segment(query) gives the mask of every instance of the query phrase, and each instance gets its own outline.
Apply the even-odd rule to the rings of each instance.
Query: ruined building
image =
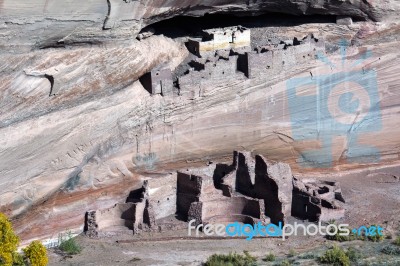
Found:
[[[204,30],[202,33],[202,38],[193,38],[188,40],[187,46],[190,52],[200,57],[208,56],[212,51],[220,50],[244,47],[250,47],[250,30],[244,27],[240,26],[236,26],[232,27],[223,28]]]
[[[334,220],[339,219],[344,217],[344,212],[343,203],[345,202],[338,182],[323,181],[312,179],[298,180],[294,178],[292,209],[292,215],[298,218],[311,221],[313,222]]]
[[[182,76],[178,78],[178,82],[180,93],[180,95],[186,96],[190,98],[198,97],[203,95],[208,85],[218,80],[223,80],[224,78],[239,77],[237,68],[237,64],[238,56],[229,56],[224,58],[217,56],[212,58],[198,60],[192,63],[194,66],[194,68],[189,70],[187,74]]]
[[[239,57],[238,69],[244,73],[249,78],[253,78],[265,75],[265,76],[274,75],[290,67],[308,62],[317,58],[317,54],[325,54],[325,45],[323,41],[315,38],[311,35],[310,35],[299,41],[296,37],[291,42],[282,42],[278,45],[273,45],[258,47],[253,52],[247,52]]]
[[[236,221],[253,224],[259,221],[266,223],[271,222],[277,224],[280,222],[284,223],[291,212],[292,180],[292,176],[290,168],[287,164],[267,162],[260,154],[256,156],[255,160],[246,152],[235,152],[234,157],[234,161],[230,168],[225,166],[228,172],[216,173],[212,176],[192,173],[189,171],[178,173],[177,202],[178,202],[177,211],[180,215],[188,220],[196,219],[197,223],[235,222]]]
[[[315,38],[310,35],[301,40],[295,38],[291,41],[281,42],[280,44],[257,47],[254,51],[238,50],[219,50],[211,56],[197,59],[191,62],[192,67],[185,75],[178,77],[178,84],[181,95],[187,95],[192,98],[203,95],[207,88],[212,86],[215,81],[227,79],[240,79],[244,77],[250,78],[267,77],[275,75],[298,64],[303,64],[317,58],[318,54],[325,54],[325,45],[323,41]]]
[[[283,224],[288,222],[288,217],[292,216],[314,222],[342,218],[344,214],[343,204],[344,200],[338,183],[311,179],[300,180],[293,177],[290,166],[284,163],[269,161],[259,154],[253,158],[249,152],[234,152],[233,164],[212,164],[206,167],[178,171],[173,174],[144,181],[142,188],[131,192],[125,203],[118,203],[110,208],[87,212],[86,216],[85,231],[88,236],[97,236],[99,232],[105,232],[122,227],[128,228],[135,234],[144,231],[160,231],[187,228],[186,222],[195,219],[197,224],[239,222],[248,224],[265,223]]]
[[[318,54],[325,54],[325,45],[323,40],[315,39],[312,34],[299,41],[296,37],[292,40],[282,41],[278,44],[261,46],[257,47],[252,52],[250,49],[250,30],[240,26],[227,28],[208,30],[204,31],[203,39],[199,40],[189,40],[187,46],[190,51],[199,57],[189,63],[190,67],[185,74],[178,76],[176,84],[177,88],[174,87],[171,70],[163,66],[155,68],[140,78],[142,85],[152,94],[172,95],[176,88],[180,95],[191,99],[203,96],[209,87],[213,87],[216,81],[221,81],[228,79],[256,78],[273,76],[294,66],[306,63],[317,58]]]
[[[168,67],[164,66],[160,66],[153,69],[149,72],[144,75],[139,79],[145,89],[151,94],[161,94],[164,96],[168,96],[172,95],[173,91],[173,86],[172,75],[171,71]]]
[[[131,193],[128,197],[125,203],[118,203],[110,208],[100,210],[90,211],[86,213],[85,222],[85,230],[87,235],[91,237],[97,236],[99,231],[101,231],[107,228],[125,227],[133,231],[133,234],[137,234],[141,231],[150,231],[156,229],[155,216],[152,205],[149,200],[148,187],[148,182],[144,181],[142,188]]]

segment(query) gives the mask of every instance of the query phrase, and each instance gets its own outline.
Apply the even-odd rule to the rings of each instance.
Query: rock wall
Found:
[[[244,2],[226,1],[176,2],[106,1],[75,1],[61,2],[38,0],[27,2],[3,0],[0,4],[0,210],[13,218],[16,229],[23,239],[58,237],[58,232],[70,229],[82,231],[84,213],[92,209],[107,208],[124,199],[129,191],[138,188],[148,172],[166,174],[172,169],[183,168],[230,156],[232,150],[249,150],[275,160],[289,163],[294,171],[320,173],[395,163],[399,160],[400,129],[396,118],[399,107],[398,52],[396,39],[400,31],[395,19],[399,10],[397,1],[334,1],[314,2],[292,1]],[[254,11],[277,11],[298,14],[337,14],[374,19],[384,18],[384,23],[359,22],[349,26],[326,24],[281,27],[275,31],[290,38],[301,37],[313,32],[327,40],[328,56],[286,69],[273,76],[262,75],[254,79],[217,79],[206,87],[203,94],[195,98],[151,96],[137,80],[156,66],[166,63],[173,70],[187,57],[188,53],[183,44],[166,37],[158,35],[137,41],[136,35],[143,26],[177,15],[201,15],[205,13],[224,13],[249,12]],[[348,89],[351,83],[341,87],[331,96],[326,93],[315,93],[317,85],[324,84],[323,91],[345,81],[347,76],[338,73],[359,73],[355,77],[364,77],[361,86],[373,89],[367,94],[357,87],[361,103],[372,103],[373,113],[361,105],[353,104]],[[322,107],[345,121],[346,127],[333,123],[330,116],[313,117],[319,106],[316,95],[321,96]],[[298,92],[288,90],[290,83],[293,78],[301,78],[303,86]],[[343,37],[357,45],[342,50],[336,45]],[[337,108],[338,101],[348,112],[356,111],[356,116],[348,116]],[[323,83],[318,83],[320,76],[327,76]],[[110,6],[112,11],[105,22]],[[303,123],[305,131],[298,130]]]

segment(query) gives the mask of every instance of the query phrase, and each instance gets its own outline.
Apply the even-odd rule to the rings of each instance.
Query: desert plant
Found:
[[[278,265],[281,266],[291,266],[292,265],[289,260],[285,260],[283,261]]]
[[[341,232],[337,231],[334,235],[328,235],[327,233],[326,238],[329,240],[337,241],[341,242],[348,241],[356,240],[357,238],[357,237],[351,230],[349,235],[342,235],[338,234]],[[332,224],[336,225],[335,221],[334,220],[330,220],[328,223],[328,224]]]
[[[255,264],[256,260],[256,258],[252,256],[247,252],[244,252],[244,255],[239,254],[235,253],[229,253],[228,255],[220,254],[214,254],[208,258],[205,264],[207,266],[250,266]]]
[[[24,255],[23,257],[20,253],[17,252],[14,252],[13,255],[13,266],[23,266],[27,265],[25,263]]]
[[[319,256],[319,262],[324,263],[332,264],[335,266],[350,266],[350,260],[348,256],[345,251],[341,248],[337,246],[333,246],[332,248],[327,250],[320,258]]]
[[[378,234],[378,233],[377,231],[375,235],[369,235],[365,238],[367,238],[367,240],[374,242],[380,242],[385,239],[385,236],[383,235]],[[372,225],[368,228],[372,227],[376,227],[376,225]]]
[[[2,213],[0,213],[0,264],[8,266],[13,264],[13,255],[16,251],[19,243],[19,237],[15,234],[13,230],[12,225],[7,216]]]
[[[250,251],[244,250],[243,252],[246,257],[252,260],[256,261],[256,257],[252,256],[249,252]]]
[[[355,262],[357,262],[361,257],[361,256],[360,252],[356,249],[352,247],[349,247],[347,251],[346,250],[346,255],[349,257],[350,261]]]
[[[394,242],[394,245],[400,246],[400,236],[399,236],[394,240],[393,244]]]
[[[78,253],[80,253],[82,249],[80,245],[76,242],[75,238],[73,238],[71,232],[68,232],[67,237],[65,238],[61,235],[60,234],[59,241],[59,249],[64,252],[70,255],[80,254]]]
[[[311,253],[305,253],[307,254],[303,254],[298,257],[301,259],[314,259],[315,257],[315,255]]]
[[[289,249],[289,252],[288,257],[294,257],[296,254],[297,253],[293,250],[295,249]]]
[[[274,254],[272,253],[270,253],[266,255],[262,260],[268,262],[276,261],[275,260],[276,258]]]
[[[385,246],[381,251],[383,253],[389,255],[395,255],[399,256],[400,254],[400,249],[399,247],[391,246],[387,245],[389,246]]]
[[[34,241],[30,243],[28,247],[24,248],[23,251],[26,257],[29,261],[31,266],[44,266],[48,264],[47,250],[46,249],[43,244],[39,241]]]

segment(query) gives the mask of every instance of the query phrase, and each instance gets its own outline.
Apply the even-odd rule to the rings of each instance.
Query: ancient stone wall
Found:
[[[294,40],[289,44],[282,43],[282,44],[276,46],[260,47],[254,51],[246,53],[246,55],[239,58],[244,61],[240,65],[240,67],[247,77],[254,78],[263,75],[268,76],[272,76],[282,71],[298,64],[302,64],[316,59],[318,53],[325,54],[325,45],[323,40],[318,40],[310,35],[300,41]],[[245,65],[247,60],[247,66]]]
[[[344,199],[342,195],[339,183],[335,182],[329,182],[311,179],[299,181],[301,180],[294,179],[292,207],[292,215],[301,219],[312,221],[323,221],[336,220],[344,217],[344,209],[343,207]]]
[[[174,215],[176,213],[177,191],[177,172],[166,175],[154,178],[148,180],[149,188],[149,199],[151,204],[156,211],[155,216],[156,219],[161,219],[170,216]]]
[[[202,95],[202,88],[207,84],[211,84],[216,80],[227,79],[237,77],[237,66],[238,56],[230,56],[228,60],[222,59],[214,61],[208,61],[204,63],[197,62],[198,68],[202,70],[199,71],[191,69],[188,74],[179,77],[178,81],[180,92],[180,94],[184,95],[189,93],[193,93],[196,95]]]
[[[131,192],[126,201],[126,203],[116,203],[113,207],[105,209],[93,210],[86,213],[85,222],[85,231],[87,236],[92,237],[97,236],[100,232],[105,231],[109,228],[127,228],[133,230],[134,235],[142,231],[148,231],[154,229],[156,224],[155,221],[155,216],[153,208],[149,200],[149,189],[147,180],[145,180],[142,187],[136,191]]]
[[[173,86],[172,75],[171,70],[165,67],[161,66],[152,70],[144,75],[139,79],[145,89],[151,94],[161,94],[164,96],[171,96],[173,92]]]
[[[229,49],[243,47],[249,47],[251,39],[250,36],[250,30],[246,28],[238,26],[224,28],[204,30],[203,33],[203,39],[190,39],[188,43],[188,48],[192,53],[202,57],[209,55],[209,53],[218,50]]]
[[[181,215],[183,219],[187,219],[189,210],[192,203],[198,201],[201,193],[202,183],[202,178],[198,176],[186,173],[178,172],[177,179],[177,213]]]

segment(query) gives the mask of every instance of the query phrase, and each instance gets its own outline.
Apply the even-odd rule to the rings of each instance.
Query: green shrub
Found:
[[[387,245],[389,246],[385,246],[381,251],[383,253],[389,255],[395,255],[400,256],[400,249],[399,247],[391,246]]]
[[[356,262],[362,257],[360,252],[356,249],[352,247],[349,247],[347,251],[346,250],[346,255],[349,257],[350,261],[355,262]]]
[[[398,236],[394,241],[393,243],[398,246],[400,246],[400,236]]]
[[[265,256],[262,260],[268,262],[276,261],[275,260],[276,258],[274,254],[273,253],[269,253],[269,254]]]
[[[311,253],[305,253],[307,254],[303,254],[298,257],[301,259],[314,259],[315,257],[315,255]]]
[[[229,253],[228,255],[220,254],[214,254],[208,258],[205,264],[207,266],[249,266],[254,265],[255,261],[256,263],[256,258],[252,256],[247,252],[245,250],[244,255],[242,255],[235,253]]]
[[[322,263],[327,263],[332,264],[335,266],[350,266],[350,260],[348,256],[345,251],[341,248],[337,246],[335,246],[330,249],[328,249],[320,258],[319,256],[319,261]]]
[[[256,261],[256,257],[252,256],[248,251],[244,250],[243,252],[247,258],[251,259],[252,260]]]
[[[341,242],[357,240],[364,240],[362,241],[368,240],[374,242],[380,242],[385,239],[385,236],[384,235],[380,235],[376,232],[377,233],[373,236],[366,236],[364,231],[359,235],[352,232],[352,230],[350,230],[350,234],[348,235],[341,235],[340,236],[339,231],[335,233],[337,234],[331,235],[326,235],[326,237],[329,241],[330,240]],[[375,225],[371,225],[368,229],[372,226],[377,226]]]
[[[2,213],[0,213],[0,264],[7,266],[11,266],[13,263],[13,255],[17,250],[17,248],[19,244],[19,237],[15,234],[13,230],[12,225],[7,216]]]
[[[59,238],[59,249],[64,252],[70,255],[72,255],[79,254],[82,250],[81,246],[76,242],[75,238],[73,238],[71,233],[69,232],[66,238],[64,239],[65,238],[61,235]]]
[[[289,252],[288,257],[294,257],[296,254],[296,252],[292,249],[290,249]]]
[[[367,238],[369,241],[376,242],[380,242],[385,239],[385,237],[382,233],[382,235],[377,234],[379,233],[377,231],[376,234],[373,236],[367,236]],[[375,226],[377,225],[373,225],[371,226]]]
[[[23,251],[26,257],[29,261],[31,266],[45,266],[48,264],[48,260],[47,253],[46,249],[40,241],[32,241],[29,246],[23,249]]]
[[[337,241],[340,242],[356,240],[357,239],[357,235],[353,234],[349,228],[346,229],[349,229],[350,233],[349,235],[340,235],[339,232],[340,234],[339,230],[333,235],[328,235],[327,233],[326,238],[329,240]],[[329,225],[332,224],[336,225],[335,221],[333,220],[332,220],[328,222]],[[331,230],[330,232],[332,232]]]
[[[283,261],[278,265],[283,266],[290,266],[293,265],[289,262],[291,261],[285,260]]]
[[[13,255],[13,266],[24,266],[26,265],[25,262],[24,258],[20,253],[16,252],[14,252]]]
[[[331,236],[329,235],[326,236],[327,239],[330,240],[341,242],[357,240],[364,240],[364,238],[363,236],[359,236],[355,234],[352,232],[351,231],[349,235],[339,235],[339,232],[334,235]]]

